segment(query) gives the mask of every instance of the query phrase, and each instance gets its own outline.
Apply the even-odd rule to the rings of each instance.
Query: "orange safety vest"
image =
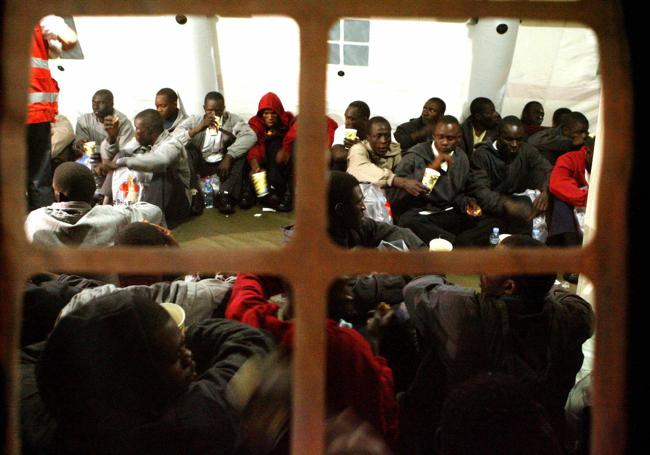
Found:
[[[32,42],[31,65],[31,76],[29,94],[27,124],[50,122],[54,121],[55,117],[58,112],[58,98],[59,88],[57,82],[52,78],[48,63],[48,48],[39,25],[35,25]]]

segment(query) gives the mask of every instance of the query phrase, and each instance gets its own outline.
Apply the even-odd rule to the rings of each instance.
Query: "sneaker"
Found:
[[[294,209],[293,208],[293,199],[292,192],[288,189],[287,189],[284,194],[276,210],[280,212],[289,212]]]
[[[235,210],[230,196],[227,192],[221,192],[216,195],[215,200],[215,206],[219,211],[221,213],[226,215],[234,213]]]

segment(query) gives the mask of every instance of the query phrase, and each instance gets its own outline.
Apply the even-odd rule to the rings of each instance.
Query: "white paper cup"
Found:
[[[344,138],[349,140],[353,141],[357,139],[357,129],[350,129],[346,128],[344,131]]]
[[[184,309],[180,306],[174,303],[165,302],[160,304],[170,315],[172,319],[177,325],[180,330],[184,330],[185,326],[185,321],[186,315]]]
[[[453,247],[452,243],[444,239],[440,238],[435,238],[437,239],[432,239],[429,244],[429,250],[432,251],[452,251]]]
[[[426,167],[422,182],[422,184],[428,188],[431,192],[437,182],[438,178],[440,177],[440,173],[434,169]]]
[[[269,194],[267,181],[266,176],[266,171],[261,171],[256,173],[252,174],[252,178],[256,193],[258,197],[263,197]]]

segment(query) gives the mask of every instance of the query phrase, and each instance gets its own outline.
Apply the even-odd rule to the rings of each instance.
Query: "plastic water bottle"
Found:
[[[210,176],[203,179],[202,189],[204,198],[204,204],[205,208],[212,208],[214,203],[214,193]]]
[[[490,235],[489,240],[491,246],[495,246],[498,245],[499,241],[499,228],[497,227],[493,227],[492,232]]]
[[[532,229],[532,238],[541,242],[542,241],[541,236],[541,232],[539,228],[536,227]]]
[[[220,189],[220,178],[216,175],[212,175],[214,176],[210,177],[210,181],[213,191],[214,195],[215,194],[219,193]]]

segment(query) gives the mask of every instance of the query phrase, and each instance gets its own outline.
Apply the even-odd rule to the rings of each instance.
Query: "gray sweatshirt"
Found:
[[[222,129],[232,133],[236,138],[234,143],[227,147],[227,154],[236,159],[245,155],[248,151],[257,141],[257,137],[254,131],[250,127],[247,122],[235,114],[226,111],[223,116],[223,120]],[[178,138],[183,145],[186,146],[191,143],[197,150],[202,151],[206,133],[205,129],[190,139],[189,131],[196,127],[203,119],[203,115],[192,115],[183,121],[174,131],[173,135]],[[212,153],[204,154],[204,159]]]

